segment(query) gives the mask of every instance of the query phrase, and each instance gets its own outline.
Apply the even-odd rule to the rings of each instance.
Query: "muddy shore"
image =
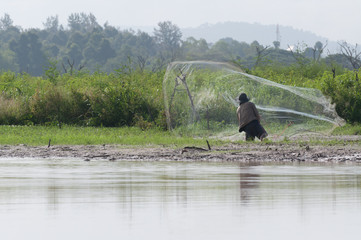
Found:
[[[213,147],[209,151],[207,145],[203,148],[198,148],[190,146],[185,148],[155,147],[130,147],[115,145],[97,145],[93,146],[85,145],[73,145],[43,146],[33,147],[35,146],[18,145],[14,146],[8,145],[0,145],[0,157],[15,158],[78,158],[85,161],[105,160],[114,161],[130,160],[135,161],[209,161],[258,162],[325,162],[346,162],[361,163],[361,138],[357,136],[341,137],[337,137],[342,141],[338,144],[326,145],[328,144],[308,144],[306,140],[301,143],[294,142],[286,143],[268,142],[270,143],[257,143],[229,144],[219,147]]]

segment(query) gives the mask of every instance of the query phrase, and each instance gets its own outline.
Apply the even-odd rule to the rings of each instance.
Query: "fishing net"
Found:
[[[337,114],[333,105],[319,90],[306,88],[287,86],[245,73],[240,69],[229,64],[212,62],[196,61],[192,62],[174,62],[169,64],[164,78],[163,85],[167,123],[169,130],[179,129],[196,134],[220,135],[237,135],[238,125],[236,110],[239,105],[238,100],[239,93],[244,92],[257,107],[262,119],[261,123],[273,137],[282,136],[290,136],[302,133],[325,133],[336,125],[340,125],[344,122]]]

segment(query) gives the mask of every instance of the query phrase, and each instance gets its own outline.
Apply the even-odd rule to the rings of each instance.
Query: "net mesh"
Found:
[[[262,119],[261,123],[272,136],[289,136],[302,133],[325,133],[336,125],[342,125],[343,121],[337,114],[333,105],[319,90],[282,85],[268,80],[245,73],[237,67],[224,63],[197,61],[191,62],[174,62],[169,64],[164,78],[163,85],[167,123],[169,129],[189,129],[196,134],[204,131],[212,135],[229,132],[228,135],[237,134],[237,123],[236,110],[239,104],[238,99],[239,94],[244,92],[257,107]]]

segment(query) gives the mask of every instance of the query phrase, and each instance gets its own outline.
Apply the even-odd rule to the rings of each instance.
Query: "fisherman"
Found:
[[[239,97],[239,101],[240,105],[237,109],[237,115],[239,123],[239,132],[243,132],[243,130],[246,134],[246,141],[254,141],[255,137],[259,138],[261,141],[269,135],[267,133],[260,123],[260,116],[258,111],[254,103],[250,102],[246,94],[245,93],[241,93]]]

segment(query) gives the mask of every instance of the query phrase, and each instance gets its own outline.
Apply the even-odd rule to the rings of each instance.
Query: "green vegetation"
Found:
[[[198,146],[207,147],[205,139],[183,135],[182,137],[174,133],[161,130],[155,128],[144,131],[136,127],[109,128],[101,127],[83,127],[63,126],[61,129],[55,126],[0,126],[0,145],[12,145],[23,144],[35,146],[47,146],[51,139],[51,145],[91,145],[112,144],[116,144],[138,146],[165,146],[169,147]],[[216,140],[211,141],[212,146],[226,143],[226,141]]]
[[[162,71],[155,73],[143,71],[139,72],[123,73],[120,69],[111,74],[97,72],[92,74],[85,73],[56,75],[48,78],[32,77],[26,74],[18,74],[7,72],[0,74],[0,81],[1,98],[0,107],[0,124],[21,125],[53,125],[72,124],[84,126],[102,126],[113,127],[137,125],[143,128],[148,128],[154,125],[163,126],[162,112],[163,106],[161,80],[164,74]]]
[[[91,72],[102,71],[109,73],[123,65],[127,65],[132,69],[138,68],[142,70],[147,69],[154,72],[166,67],[169,62],[176,60],[208,60],[224,62],[231,61],[245,69],[252,69],[263,65],[276,64],[283,66],[297,65],[304,68],[308,74],[317,69],[307,67],[309,62],[320,62],[331,65],[354,69],[360,65],[351,58],[360,58],[348,43],[342,43],[342,53],[333,54],[323,57],[326,44],[317,41],[312,47],[301,43],[291,51],[279,49],[280,43],[274,42],[274,46],[264,46],[255,41],[251,43],[240,42],[231,38],[223,38],[214,43],[210,43],[203,39],[196,39],[192,37],[182,40],[182,33],[176,25],[168,21],[160,22],[151,34],[142,31],[122,30],[107,23],[100,25],[93,14],[75,13],[68,16],[66,27],[60,24],[57,16],[50,16],[44,22],[42,29],[35,28],[23,29],[19,26],[14,25],[10,16],[6,13],[0,19],[0,71],[12,71],[18,73],[25,72],[33,76],[40,76],[45,74],[44,67],[50,62],[64,73],[72,74],[77,71],[87,71]]]
[[[56,126],[60,127],[64,124],[78,126],[114,127],[129,126],[136,126],[144,130],[153,127],[166,129],[166,124],[162,82],[166,71],[160,70],[155,72],[144,69],[133,69],[125,65],[111,73],[101,72],[80,72],[61,74],[55,66],[50,64],[43,77],[37,77],[26,74],[18,74],[10,71],[0,73],[0,125],[35,125]],[[338,114],[350,123],[356,123],[361,121],[361,86],[357,77],[359,72],[343,69],[341,73],[335,76],[327,70],[327,66],[311,61],[305,68],[314,70],[305,71],[303,66],[278,67],[271,65],[259,66],[250,70],[252,74],[286,85],[302,87],[310,87],[318,89],[331,98],[335,104]],[[205,105],[199,112],[203,115],[208,114],[209,118],[214,120],[211,125],[217,128],[223,128],[235,119],[233,115],[234,109],[229,109],[228,121],[224,122],[225,117],[221,111],[233,106],[216,104],[221,101],[211,102],[207,97],[210,93],[206,92],[201,96]],[[223,92],[230,88],[227,79],[218,83],[212,80],[218,75],[211,75],[206,71],[193,76],[198,79],[195,83],[208,84],[214,91]],[[177,94],[184,94],[184,100],[176,102],[179,106],[188,102],[187,92],[183,90]],[[285,98],[286,103],[292,104],[292,99]],[[263,92],[259,92],[262,98],[267,99]],[[207,122],[199,122],[199,124],[207,125]],[[190,87],[197,88],[196,84]],[[175,120],[181,121],[182,117]],[[184,113],[185,116],[190,113]]]
[[[351,71],[351,70],[340,68],[337,75],[328,70],[327,66],[319,63],[310,63],[305,66],[307,68],[295,68],[295,66],[278,68],[267,66],[261,68],[257,68],[252,71],[252,74],[286,85],[319,89],[327,96],[331,99],[332,103],[336,104],[336,110],[338,115],[350,123],[361,122],[361,84],[358,77],[361,73],[360,69]]]
[[[48,146],[50,140],[50,145],[88,145],[117,144],[127,146],[158,147],[172,147],[179,148],[187,146],[194,146],[207,148],[206,140],[209,140],[211,146],[219,146],[227,144],[231,141],[212,137],[203,132],[197,132],[203,137],[194,138],[194,132],[177,130],[176,132],[170,132],[155,128],[146,130],[142,130],[137,127],[123,127],[119,128],[99,127],[78,127],[65,125],[61,129],[56,126],[16,126],[4,125],[0,127],[0,145],[14,145],[23,144],[31,146]],[[334,129],[333,135],[346,135],[361,134],[361,125],[352,125],[347,124],[346,126]],[[299,142],[299,144],[325,144],[332,145],[345,144],[345,140],[319,140],[315,139],[307,142]],[[268,144],[273,142],[272,137],[264,142],[254,142],[260,144]],[[290,143],[287,137],[279,143]],[[241,141],[234,141],[237,143],[248,144],[250,143]]]
[[[198,130],[200,125],[211,125],[214,131],[227,128],[234,120],[232,106],[220,105],[219,101],[211,102],[205,97],[200,114],[208,116],[214,122],[200,121],[191,127],[181,128],[172,134],[165,131],[167,125],[166,121],[162,83],[167,65],[172,61],[197,60],[228,62],[250,74],[261,77],[286,85],[319,89],[335,103],[338,114],[350,124],[335,130],[334,134],[360,134],[361,113],[360,54],[357,48],[345,43],[340,43],[341,53],[324,55],[325,45],[317,41],[314,46],[298,46],[292,51],[282,50],[276,41],[274,47],[261,45],[256,41],[249,44],[228,38],[221,39],[212,45],[202,38],[198,40],[191,37],[182,41],[182,34],[177,26],[168,21],[159,23],[153,36],[145,32],[129,30],[122,31],[108,24],[99,25],[94,15],[81,13],[69,15],[67,27],[60,25],[57,17],[49,17],[44,24],[44,29],[23,29],[14,25],[9,15],[5,14],[0,20],[0,106],[1,144],[16,144],[20,143],[40,145],[52,138],[53,144],[106,144],[110,143],[133,144],[173,144],[192,143],[191,135],[208,137],[211,133]],[[220,84],[213,85],[212,76],[205,77],[200,76],[198,80],[213,87],[218,92],[230,87]],[[225,121],[220,109],[229,108],[229,121]],[[283,126],[266,126],[274,132],[283,132]],[[134,136],[123,141],[119,136],[127,136],[122,130]],[[105,131],[114,132],[113,137],[106,137]],[[174,109],[186,103],[180,101],[175,104]],[[292,104],[292,100],[285,98],[286,103]],[[93,136],[88,132],[102,132]],[[183,90],[184,97],[185,101],[189,98]],[[148,142],[148,135],[152,135],[152,140]],[[17,125],[12,127],[4,125]],[[206,97],[208,93],[202,93]]]
[[[332,133],[334,135],[361,135],[361,125],[359,124],[346,124],[345,126],[339,127],[335,129]]]

